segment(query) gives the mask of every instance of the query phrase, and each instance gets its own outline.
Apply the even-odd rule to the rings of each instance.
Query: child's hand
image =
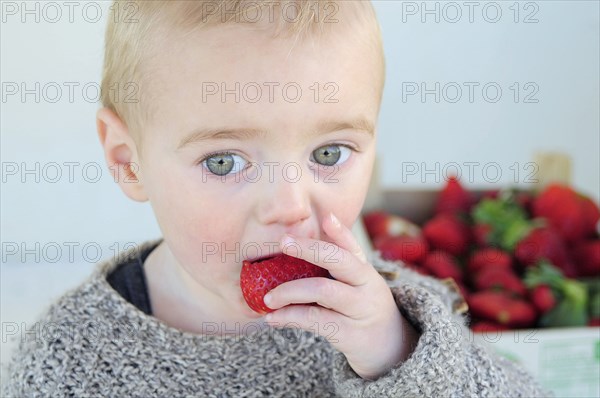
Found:
[[[276,310],[267,316],[267,322],[274,326],[295,326],[322,335],[337,349],[344,354],[353,370],[362,378],[375,379],[400,362],[406,360],[414,348],[418,339],[417,333],[401,314],[385,281],[369,263],[350,230],[334,219],[333,215],[322,223],[324,230],[335,244],[312,239],[294,238],[293,243],[282,239],[281,246],[284,253],[313,263],[328,270],[335,279],[319,278],[301,279],[287,282],[273,289],[264,299],[268,307]],[[289,305],[315,303],[319,305]]]

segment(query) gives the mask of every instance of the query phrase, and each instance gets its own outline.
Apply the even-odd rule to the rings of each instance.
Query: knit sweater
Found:
[[[193,334],[171,327],[138,309],[112,288],[107,279],[111,272],[158,242],[150,241],[120,254],[117,258],[98,264],[88,279],[53,303],[38,320],[38,333],[26,333],[9,365],[9,376],[1,397],[253,397],[273,396],[278,397],[522,397],[549,396],[523,368],[474,343],[465,323],[460,294],[449,284],[417,274],[398,263],[383,260],[377,250],[368,254],[369,261],[386,279],[400,311],[420,334],[416,348],[407,360],[398,364],[376,380],[364,380],[353,371],[343,354],[335,350],[324,337],[298,329],[265,327],[224,336]]]

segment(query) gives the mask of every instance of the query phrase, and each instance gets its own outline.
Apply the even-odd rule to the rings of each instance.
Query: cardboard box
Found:
[[[580,328],[559,328],[505,331],[501,333],[491,332],[483,334],[476,333],[471,336],[474,341],[487,345],[500,354],[523,365],[546,388],[553,391],[557,397],[600,397],[600,327],[582,327]],[[363,207],[363,213],[376,209],[382,209],[388,212],[405,217],[419,224],[431,217],[438,192],[430,190],[408,191],[379,189],[375,178]],[[367,250],[372,247],[361,220],[354,226],[354,232],[360,244]]]
[[[554,392],[557,397],[600,397],[600,327],[583,327],[579,328],[559,328],[516,330],[499,332],[474,333],[474,341],[489,346],[498,353],[521,364],[546,388]]]

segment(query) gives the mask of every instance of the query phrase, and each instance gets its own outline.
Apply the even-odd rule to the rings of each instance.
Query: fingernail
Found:
[[[293,237],[289,235],[285,235],[281,241],[282,249],[282,250],[294,244],[294,239]]]
[[[263,299],[264,303],[268,306],[271,302],[272,301],[272,297],[271,294],[266,294]]]
[[[330,217],[333,224],[336,228],[338,228],[342,225],[341,224],[337,218],[333,213],[330,213]]]

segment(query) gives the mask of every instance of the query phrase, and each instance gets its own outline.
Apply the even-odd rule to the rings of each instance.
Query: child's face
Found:
[[[206,30],[171,47],[164,46],[161,58],[152,62],[152,118],[143,131],[143,154],[138,177],[150,201],[173,259],[203,288],[224,299],[232,309],[248,315],[250,311],[244,303],[239,286],[239,273],[244,259],[259,257],[281,251],[277,243],[284,233],[329,241],[322,229],[322,221],[332,210],[345,226],[351,226],[358,217],[366,195],[375,155],[375,131],[368,131],[368,126],[375,126],[379,107],[381,73],[377,54],[351,34],[342,35],[336,40],[326,37],[320,41],[298,41],[290,54],[291,40],[273,40],[265,33],[254,32],[238,25]],[[179,144],[191,133],[199,130],[219,131],[234,130],[239,132],[260,131],[262,135],[245,139],[221,138]],[[210,162],[199,163],[208,153],[231,151],[234,155],[214,156]],[[229,172],[225,178],[213,174]]]

